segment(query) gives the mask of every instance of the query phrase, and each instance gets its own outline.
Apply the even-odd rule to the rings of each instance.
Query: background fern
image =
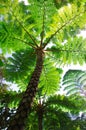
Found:
[[[86,72],[85,71],[77,70],[70,70],[67,72],[66,73],[63,78],[63,86],[65,91],[66,89],[68,95],[69,94],[76,94],[74,93],[83,94],[85,96],[86,91],[85,93],[86,81]]]

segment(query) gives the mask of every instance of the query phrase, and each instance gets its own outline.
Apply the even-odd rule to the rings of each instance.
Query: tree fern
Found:
[[[16,53],[16,59],[15,56],[11,57],[13,58],[9,58],[7,67],[6,68],[9,76],[10,72],[16,72],[14,73],[10,73],[14,76],[10,78],[12,82],[13,81],[16,83],[23,83],[19,80],[15,80],[17,76],[18,79],[21,78],[21,76],[24,82],[25,83],[28,79],[27,87],[23,96],[20,103],[14,118],[10,124],[9,129],[24,129],[25,121],[25,120],[30,112],[31,107],[32,103],[37,91],[38,87],[39,81],[43,81],[42,80],[43,71],[42,73],[43,68],[48,69],[44,63],[45,59],[49,59],[53,56],[56,60],[57,58],[57,63],[66,64],[75,63],[79,62],[81,64],[86,60],[86,56],[85,53],[86,49],[85,40],[78,38],[77,35],[81,29],[84,29],[86,24],[86,18],[85,3],[84,1],[80,2],[80,0],[70,2],[70,0],[68,0],[62,4],[62,1],[48,0],[39,0],[41,1],[35,0],[36,1],[31,0],[27,1],[30,3],[26,5],[25,6],[23,2],[18,2],[18,0],[9,0],[5,1],[1,1],[1,11],[0,32],[1,36],[0,37],[1,42],[0,43],[0,48],[2,49],[3,53],[3,54],[10,53],[15,55],[15,51]],[[31,70],[29,73],[29,60],[27,59],[30,59],[37,62],[30,65],[31,68],[35,67],[32,74],[31,75]],[[52,70],[49,72],[54,74],[54,76],[58,74],[58,76],[57,80],[59,81],[60,77],[58,72],[56,72],[54,67],[52,64],[51,66]],[[21,60],[20,63],[17,59],[17,56],[22,56],[22,59],[24,58],[25,62]],[[30,57],[30,49],[34,53],[35,57]],[[21,51],[26,50],[22,52],[27,56],[23,57],[20,52]],[[53,48],[51,47],[48,49],[47,45],[50,45],[52,42]],[[64,40],[68,40],[66,44],[62,45],[62,42],[64,42]],[[51,76],[48,71],[46,71],[48,75],[51,80]],[[52,59],[52,63],[53,61],[55,66],[56,65],[56,61]],[[49,82],[45,84],[46,88],[47,87]],[[17,68],[18,74],[16,71],[16,66]],[[56,84],[56,89],[57,87],[58,84]],[[78,45],[78,41],[80,41],[79,43]],[[52,83],[53,85],[53,81],[52,79]],[[44,83],[40,84],[44,85]],[[54,80],[55,82],[56,83],[56,80]],[[77,48],[74,47],[77,46]],[[28,54],[27,52],[28,49]],[[49,88],[48,91],[49,93]],[[21,114],[24,113],[26,114]]]

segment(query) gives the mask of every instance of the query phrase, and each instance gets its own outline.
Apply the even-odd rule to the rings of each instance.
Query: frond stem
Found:
[[[38,46],[35,40],[32,36],[22,24],[14,14],[13,12],[13,15],[16,19],[17,21],[24,30],[28,35],[35,45],[37,48]]]
[[[43,42],[44,33],[44,29],[45,25],[44,27],[45,21],[45,2],[44,0],[44,4],[43,7],[44,5],[43,10],[43,22],[41,35],[41,42],[40,46],[42,46]]]
[[[71,23],[73,23],[71,22],[75,20],[73,19],[76,19],[79,15],[80,17],[80,14],[84,13],[84,11],[82,12],[78,14],[77,14],[65,23],[52,34],[46,43],[45,43],[43,48],[45,48],[45,47],[56,34],[66,26]]]
[[[24,40],[16,37],[11,37],[18,40],[26,44],[31,46],[32,48],[36,49],[36,47],[35,47],[31,44]]]
[[[54,51],[58,52],[59,51],[69,52],[82,53],[86,53],[86,51],[76,50],[69,50],[63,49],[65,50],[61,49],[57,49],[53,50],[54,49],[48,50],[48,49],[44,51]]]
[[[57,66],[60,67],[63,62],[61,62],[63,61],[53,56],[51,56],[48,52],[47,54],[54,62],[55,60],[56,65],[55,63],[56,68]],[[58,60],[58,61],[57,62],[57,60]]]

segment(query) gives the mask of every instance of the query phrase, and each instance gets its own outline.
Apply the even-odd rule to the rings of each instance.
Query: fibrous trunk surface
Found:
[[[33,103],[33,100],[36,94],[38,84],[40,76],[42,71],[43,61],[43,52],[39,50],[37,52],[37,57],[36,66],[33,73],[32,74],[31,78],[26,90],[20,103],[16,113],[12,120],[11,120],[10,124],[8,128],[8,130],[24,130],[25,122],[25,121],[27,118],[30,112],[32,103]]]
[[[43,122],[43,113],[44,111],[43,106],[44,105],[40,104],[39,103],[37,111],[38,119],[38,130],[43,130],[43,124],[42,126]]]

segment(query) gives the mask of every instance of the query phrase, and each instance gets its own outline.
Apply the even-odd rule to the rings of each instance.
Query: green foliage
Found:
[[[41,109],[42,108],[43,110],[43,123],[42,121],[43,126],[43,130],[46,129],[54,129],[58,130],[56,129],[62,130],[67,129],[69,130],[70,126],[72,130],[76,130],[76,127],[77,129],[80,124],[80,128],[82,126],[80,122],[81,121],[74,120],[73,122],[69,116],[68,112],[70,112],[74,114],[75,112],[75,114],[79,112],[80,109],[81,111],[81,107],[82,103],[84,100],[80,102],[77,102],[77,99],[75,99],[71,97],[66,97],[63,95],[54,95],[49,97],[44,96],[46,97],[40,97],[37,99],[35,100],[37,101],[36,104],[34,104],[31,114],[27,121],[27,125],[26,130],[30,129],[33,130],[34,130],[34,127],[37,130],[38,130],[38,125],[37,121],[38,123],[37,117],[38,119],[38,115],[37,111],[38,107]],[[42,107],[41,108],[39,106],[40,102],[41,102]],[[83,127],[85,126],[82,121]],[[30,124],[28,123],[29,121],[30,123]],[[41,100],[42,98],[42,102]]]
[[[1,59],[0,61],[0,67],[4,66],[3,65],[3,63]]]
[[[77,4],[68,4],[68,5],[61,7],[58,11],[58,13],[55,13],[53,17],[53,18],[52,22],[53,21],[50,25],[50,29],[48,33],[47,31],[47,36],[46,36],[47,38],[50,37],[51,34],[52,39],[55,35],[56,39],[58,39],[59,42],[63,42],[65,38],[66,39],[67,39],[71,37],[71,36],[74,37],[78,32],[80,27],[82,29],[84,27],[85,23],[84,23],[85,21],[85,19],[84,19],[86,15],[85,10],[85,5],[82,4],[79,8],[78,8]],[[48,41],[53,40],[49,38]],[[80,21],[83,20],[84,22]]]
[[[9,87],[9,86],[5,81],[5,73],[4,75],[5,67],[6,59],[1,52],[0,57],[0,94],[1,92],[4,93]]]
[[[10,107],[17,107],[21,97],[26,89],[26,87],[31,78],[31,74],[34,68],[36,59],[37,50],[43,51],[44,55],[44,61],[42,75],[41,75],[38,88],[39,96],[49,95],[53,94],[58,90],[59,86],[60,79],[61,73],[61,69],[57,68],[57,64],[60,65],[69,64],[73,63],[76,64],[78,63],[82,65],[86,60],[86,39],[81,38],[77,36],[81,30],[85,29],[86,23],[86,2],[78,0],[64,0],[66,1],[60,0],[28,0],[29,5],[25,5],[24,2],[20,2],[17,0],[1,0],[0,3],[1,18],[0,19],[0,47],[4,55],[10,53],[12,57],[6,58],[6,62],[0,59],[0,67],[5,70],[4,75],[5,80],[16,83],[19,87],[22,93],[18,93],[9,91],[4,91],[5,93],[1,91],[0,95],[1,105],[4,104]],[[70,125],[65,126],[64,122],[69,121],[70,123],[70,120],[66,113],[63,113],[63,109],[74,109],[75,111],[76,105],[76,101],[74,102],[70,100],[63,96],[59,96],[55,97],[52,97],[47,100],[46,107],[48,104],[46,111],[49,110],[44,118],[45,129],[57,129],[61,130],[64,128],[66,129],[70,128]],[[76,75],[80,84],[84,83],[84,74],[79,77]],[[34,129],[38,125],[33,120],[35,113],[32,113],[31,118],[28,122],[34,122]],[[70,76],[70,81],[67,82],[73,82],[73,88],[69,92],[73,91],[74,87],[76,83],[72,81]],[[29,130],[35,130],[32,128],[32,124],[29,125]],[[73,129],[73,130],[78,129],[78,125]],[[72,88],[69,86],[67,86],[67,89]],[[52,116],[52,120],[47,120],[51,118]],[[50,46],[52,42],[52,46]],[[79,105],[80,108],[80,102]],[[62,126],[63,123],[63,127]]]
[[[49,106],[50,104],[51,108],[55,103],[55,106],[58,106],[56,107],[65,111],[69,111],[67,110],[71,111],[75,111],[78,112],[80,108],[78,109],[77,105],[80,105],[78,103],[74,103],[73,99],[74,100],[75,99],[69,98],[71,97],[68,98],[63,95],[57,95],[59,96],[56,95],[54,96],[49,97],[47,102],[46,105]]]
[[[69,64],[73,61],[75,65],[78,61],[81,65],[86,59],[85,51],[86,49],[86,41],[81,38],[79,38],[76,36],[80,31],[81,28],[82,30],[85,26],[86,21],[85,2],[83,1],[81,2],[80,0],[76,1],[72,1],[68,0],[64,1],[58,0],[60,1],[52,0],[43,1],[45,0],[38,1],[36,0],[35,1],[29,0],[29,5],[24,5],[23,1],[19,4],[17,0],[15,1],[11,1],[7,2],[1,2],[1,9],[5,11],[2,14],[2,20],[0,25],[1,31],[0,30],[1,36],[1,41],[0,45],[3,50],[7,52],[6,47],[8,48],[8,51],[14,50],[14,51],[23,49],[28,47],[28,45],[32,47],[35,47],[38,43],[40,46],[40,41],[43,42],[43,46],[45,47],[51,40],[54,45],[55,45],[53,49],[52,47],[49,55],[55,53],[55,58],[59,61],[57,62],[62,61],[59,63],[67,64],[65,63]],[[66,40],[67,41],[65,45],[64,46],[60,45]],[[58,8],[55,7],[58,6]],[[77,47],[76,49],[74,48]]]
[[[15,91],[7,91],[9,90],[5,91],[3,92],[5,93],[1,92],[0,93],[0,107],[3,106],[4,108],[5,104],[8,108],[17,108],[20,100],[21,100],[23,93],[19,93]]]
[[[35,63],[35,58],[34,51],[31,49],[26,49],[24,50],[25,49],[17,51],[14,53],[12,53],[12,56],[8,58],[8,63],[7,61],[6,68],[7,80],[12,81],[18,82],[16,81],[21,80],[23,83],[23,80],[26,80],[29,76],[31,73],[33,69],[33,67]]]
[[[46,116],[48,118],[45,118],[44,123],[45,123],[44,126],[45,129],[49,130],[53,129],[54,130],[58,130],[56,129],[61,130],[67,130],[65,129],[69,130],[71,124],[72,124],[71,129],[72,130],[72,129],[75,130],[71,120],[68,115],[68,113],[64,113],[63,111],[59,110],[54,110],[54,111],[51,109],[50,113],[47,113]],[[76,125],[75,127],[77,127]],[[53,116],[52,114],[53,113]]]
[[[5,64],[5,70],[4,75],[5,73],[5,79],[10,82],[12,82],[18,84],[18,86],[20,90],[20,91],[24,91],[26,88],[28,82],[31,76],[31,74],[34,68],[33,66],[35,65],[35,58],[34,51],[31,49],[23,49],[12,53],[12,55],[8,57],[7,62]]]
[[[31,15],[33,19],[35,22],[35,29],[37,33],[35,34],[38,35],[36,34],[40,35],[40,38],[42,33],[43,33],[42,31],[44,31],[44,34],[44,36],[46,32],[45,31],[48,30],[49,29],[48,25],[49,25],[50,22],[51,24],[52,19],[49,19],[55,14],[56,10],[56,9],[53,3],[53,0],[49,0],[45,1],[47,0],[43,0],[37,1],[39,0],[32,1],[34,0],[29,0],[29,2],[31,5],[29,7],[30,12],[31,10]],[[43,29],[43,25],[44,26],[44,30]]]
[[[59,8],[63,6],[68,4],[69,3],[76,3],[79,7],[82,3],[86,2],[85,0],[80,1],[82,0],[54,0],[55,5],[58,9]]]
[[[25,44],[20,43],[24,41],[15,40],[16,36],[14,36],[14,32],[13,34],[14,30],[11,26],[11,24],[3,22],[1,22],[0,25],[0,48],[2,48],[4,54],[4,52],[7,53],[5,52],[11,53],[13,49],[13,52],[15,49],[15,51],[24,48],[22,49],[26,48]],[[16,33],[18,29],[19,32],[20,28],[18,28],[16,29],[15,27],[15,31]],[[5,49],[8,48],[7,50]]]
[[[69,94],[76,94],[74,93],[83,94],[85,97],[86,91],[85,93],[86,87],[85,89],[86,85],[85,86],[86,82],[86,72],[85,71],[77,70],[71,70],[67,71],[63,78],[63,86],[65,91],[66,89],[68,95]]]
[[[86,56],[85,53],[86,45],[85,40],[84,40],[81,38],[74,37],[73,40],[71,37],[66,44],[65,44],[63,49],[64,53],[63,51],[64,54],[63,58],[64,64],[67,60],[69,65],[72,61],[74,64],[80,63],[78,64],[82,65],[86,60]]]
[[[19,3],[18,5],[18,1],[10,1],[6,3],[2,2],[2,9],[4,9],[4,11],[6,7],[6,10],[3,20],[4,18],[5,23],[1,22],[2,36],[4,35],[5,39],[5,41],[10,38],[11,41],[9,41],[11,44],[19,39],[20,39],[21,42],[21,39],[27,41],[27,43],[30,44],[35,45],[34,42],[35,41],[38,45],[38,41],[40,42],[43,34],[44,47],[50,40],[52,40],[56,35],[56,41],[58,38],[59,42],[65,41],[63,40],[66,39],[70,38],[70,36],[75,36],[78,32],[78,30],[84,28],[85,22],[86,24],[85,15],[86,17],[85,8],[85,3],[83,2],[77,1],[77,2],[70,3],[65,5],[66,6],[62,6],[62,2],[61,1],[61,6],[59,9],[55,8],[55,5],[53,0],[49,0],[45,1],[43,0],[39,1],[35,0],[36,1],[29,0],[29,4],[30,5],[26,6],[22,3]],[[78,4],[78,2],[80,3],[80,6],[76,5]],[[16,33],[13,33],[15,29]],[[31,43],[28,43],[29,40]],[[6,15],[6,20],[5,18]],[[3,41],[2,37],[1,38]],[[13,47],[12,45],[11,48]],[[68,2],[70,2],[69,0]],[[7,22],[8,21],[10,22]]]
[[[71,64],[71,63],[75,64],[80,63],[78,64],[83,65],[84,62],[86,62],[86,56],[85,52],[86,48],[86,41],[80,37],[80,38],[75,37],[73,38],[69,38],[64,45],[60,45],[58,41],[57,45],[59,46],[52,46],[52,47],[47,49],[48,52],[49,50],[48,54],[52,60],[58,64],[58,65],[63,64],[63,65],[67,64]]]
[[[78,122],[78,124],[75,124],[74,123],[73,121],[73,124],[70,123],[72,123],[72,122],[69,116],[68,112],[77,113],[81,110],[81,106],[84,101],[78,102],[78,100],[70,97],[66,97],[63,95],[56,95],[48,97],[45,96],[42,102],[43,110],[44,111],[43,118],[43,129],[59,128],[59,130],[62,130],[63,123],[65,129],[69,127],[71,124],[72,125],[71,127],[76,128],[77,128],[77,125],[81,122]],[[5,118],[10,117],[14,114],[11,115],[11,110],[12,110],[13,111],[15,106],[17,109],[18,105],[18,104],[22,97],[23,93],[17,92],[7,91],[3,94],[4,93],[0,93],[0,101],[2,106],[7,106],[5,107],[9,109],[10,106],[11,109],[8,113],[10,114],[8,115],[2,115],[3,117],[5,116],[7,117]],[[41,96],[40,97],[36,99],[33,106],[32,107],[31,114],[27,120],[26,130],[30,129],[33,130],[34,130],[34,127],[37,130],[38,128],[38,117],[37,110],[40,102]],[[8,121],[7,124],[8,123],[7,125],[5,124],[6,127],[9,123]],[[77,129],[72,129],[75,130]]]
[[[56,93],[56,91],[58,91],[59,86],[60,82],[60,78],[61,72],[57,70],[59,70],[59,69],[55,67],[54,62],[50,61],[47,57],[47,60],[46,58],[44,62],[43,71],[40,79],[39,86],[39,94],[42,95],[42,94],[45,95],[43,94],[52,95],[52,93]]]

